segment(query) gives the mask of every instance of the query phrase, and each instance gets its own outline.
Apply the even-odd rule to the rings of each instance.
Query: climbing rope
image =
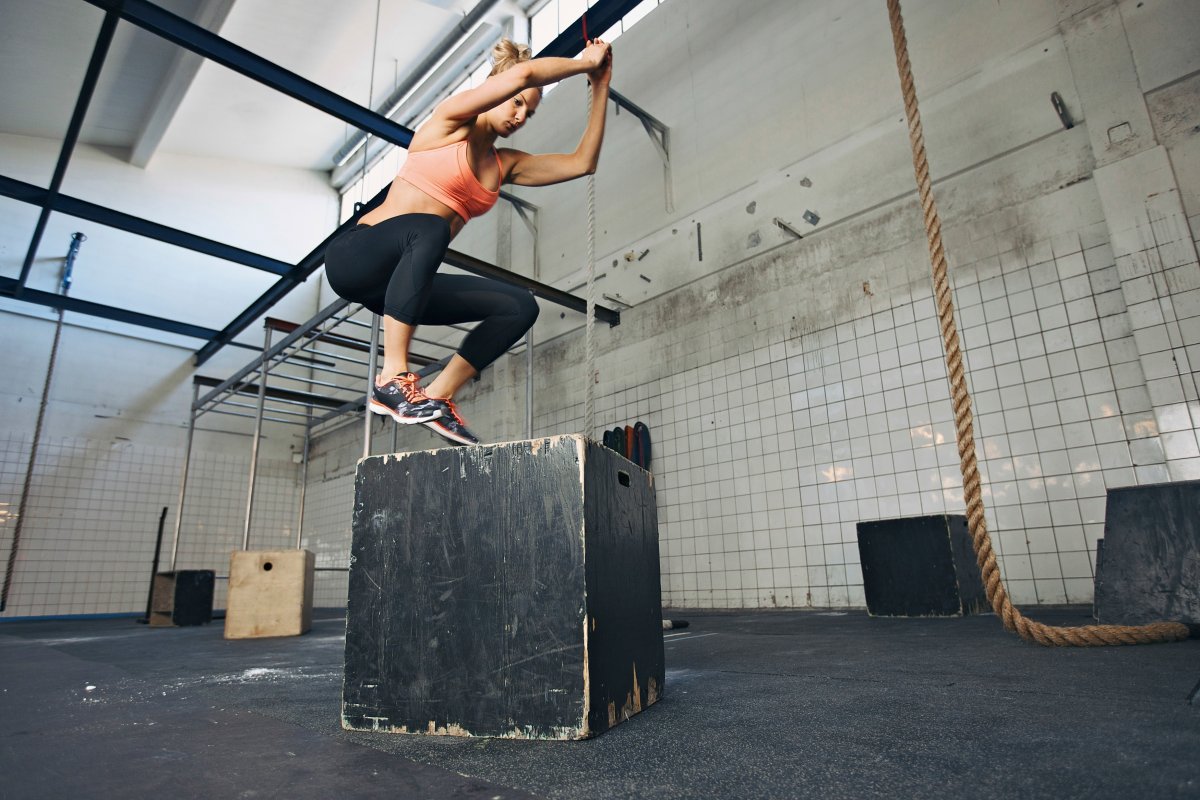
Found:
[[[588,212],[587,282],[586,295],[585,361],[586,371],[584,435],[591,437],[595,429],[595,410],[596,358],[594,328],[596,312],[595,289],[595,177],[590,173],[587,177]],[[593,100],[593,89],[589,81],[588,90],[588,102],[589,114]]]
[[[989,601],[1006,628],[1017,633],[1023,638],[1043,645],[1082,646],[1141,644],[1188,639],[1189,628],[1182,623],[1160,622],[1139,626],[1093,625],[1074,627],[1050,626],[1027,619],[1011,603],[1004,588],[986,525],[974,444],[971,404],[966,387],[961,348],[955,322],[939,216],[933,198],[922,128],[901,13],[899,0],[887,0],[888,7],[913,156],[914,165],[931,257],[934,288],[952,394],[969,529]]]
[[[584,425],[583,434],[588,437],[592,436],[595,430],[595,385],[597,381],[594,327],[596,313],[595,290],[595,181],[594,174],[588,174],[587,179],[588,211],[588,227],[585,345],[585,362],[586,376]],[[587,106],[589,118],[594,99],[592,82],[588,78]],[[586,12],[581,18],[583,39],[586,47],[588,42]]]

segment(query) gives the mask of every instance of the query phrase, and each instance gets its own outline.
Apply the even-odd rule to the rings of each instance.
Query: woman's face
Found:
[[[541,93],[536,87],[525,90],[491,110],[489,114],[493,127],[500,137],[507,138],[521,128],[534,114],[541,98]]]

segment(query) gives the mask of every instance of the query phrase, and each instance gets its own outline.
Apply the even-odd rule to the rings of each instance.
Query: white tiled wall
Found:
[[[855,526],[858,521],[965,510],[950,396],[929,278],[905,279],[929,268],[922,240],[882,255],[885,276],[853,302],[839,303],[836,285],[858,285],[858,263],[835,263],[825,275],[805,275],[801,243],[794,259],[741,266],[679,294],[624,312],[620,333],[603,338],[598,428],[642,420],[651,426],[659,507],[664,603],[687,607],[861,607],[864,602]],[[1017,604],[1089,602],[1092,594],[1096,541],[1103,533],[1106,488],[1200,477],[1196,452],[1200,413],[1190,372],[1191,394],[1157,399],[1148,383],[1095,190],[1075,187],[1035,206],[1071,208],[1061,223],[1022,223],[1012,209],[948,229],[957,317],[965,351],[988,524],[1009,591]],[[577,430],[581,424],[582,374],[561,365],[578,362],[582,336],[556,341],[539,356],[537,434]],[[691,324],[663,323],[664,305],[696,309]],[[723,303],[741,270],[749,303]],[[788,311],[811,308],[813,292],[825,297],[826,311],[797,317]],[[1193,336],[1199,319],[1194,310],[1178,324]]]

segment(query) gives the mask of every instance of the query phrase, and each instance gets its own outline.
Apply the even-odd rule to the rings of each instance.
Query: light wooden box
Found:
[[[224,638],[231,639],[290,636],[301,635],[311,629],[315,556],[308,550],[278,550],[274,551],[233,551],[231,559]]]

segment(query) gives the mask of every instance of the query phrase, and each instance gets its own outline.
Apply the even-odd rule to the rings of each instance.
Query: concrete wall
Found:
[[[197,371],[192,362],[200,341],[70,313],[64,319],[6,617],[143,611],[160,514],[167,505],[165,560],[170,558],[194,373],[224,378],[249,360],[254,351],[229,346]],[[128,165],[120,152],[81,145],[76,150],[62,188],[65,194],[286,261],[296,262],[336,224],[337,198],[322,174],[160,153],[145,171]],[[219,330],[274,282],[274,276],[58,214],[51,215],[29,282],[33,288],[56,292],[71,232],[86,234],[76,265],[70,296]],[[0,299],[0,368],[8,377],[0,385],[0,552],[7,558],[15,529],[57,318],[51,309]],[[198,423],[177,567],[227,570],[229,551],[241,545],[250,460],[250,420],[209,414]],[[291,455],[303,438],[297,429],[268,425],[261,450],[252,544],[293,544],[301,474]],[[30,137],[0,137],[0,174],[44,187],[58,155],[59,143]],[[0,275],[17,277],[36,219],[36,208],[5,199],[0,202]],[[273,309],[271,315],[304,321],[317,309],[317,279]],[[261,348],[262,327],[249,328],[238,340]],[[220,582],[217,603],[224,604],[224,582]]]
[[[863,598],[855,525],[858,521],[964,509],[948,388],[886,11],[879,3],[696,2],[664,3],[616,43],[614,86],[671,128],[674,212],[666,209],[661,163],[636,119],[612,115],[597,184],[598,291],[629,305],[618,328],[598,327],[597,430],[642,419],[652,428],[661,531],[664,602],[684,606],[862,606]],[[1196,366],[1200,364],[1200,271],[1196,257],[1200,7],[1188,2],[1029,2],[972,4],[905,2],[907,30],[969,372],[989,525],[1010,592],[1018,604],[1090,601],[1096,541],[1103,533],[1105,490],[1115,486],[1200,478]],[[581,430],[584,398],[581,316],[546,306],[536,329],[536,434]],[[519,193],[541,207],[540,277],[565,289],[582,283],[586,233],[585,187],[577,183]],[[468,420],[488,439],[520,438],[525,374],[521,357],[502,360],[463,403]],[[551,92],[517,145],[533,151],[570,149],[582,122],[585,90],[577,79]],[[505,237],[472,227],[459,240],[482,251]],[[511,264],[525,271],[533,258],[513,234]],[[1050,103],[1052,91],[1062,97],[1075,125],[1067,130]],[[772,222],[777,217],[804,234],[799,241]],[[815,227],[801,220],[806,209],[821,216]]]

